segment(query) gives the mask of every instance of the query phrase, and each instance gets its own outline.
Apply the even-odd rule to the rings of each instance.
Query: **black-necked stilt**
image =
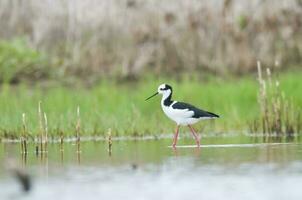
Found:
[[[179,126],[181,125],[185,126],[187,125],[190,129],[196,141],[198,148],[200,145],[199,140],[196,132],[192,126],[191,125],[196,123],[201,120],[206,119],[219,118],[219,116],[213,113],[199,109],[192,105],[185,103],[171,100],[173,91],[171,86],[167,84],[162,84],[158,87],[158,91],[154,94],[146,99],[147,100],[157,95],[158,94],[162,94],[161,106],[165,114],[171,119],[177,123],[177,126],[172,145],[175,148],[177,141],[179,130]]]

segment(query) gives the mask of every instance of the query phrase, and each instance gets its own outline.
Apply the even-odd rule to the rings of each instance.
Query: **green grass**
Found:
[[[14,40],[6,41],[0,39],[0,83],[4,82],[5,83],[14,83],[19,82],[23,79],[27,79],[36,80],[44,78],[50,76],[50,62],[46,55],[31,47],[29,45],[24,38],[15,38]]]
[[[189,102],[203,109],[219,114],[221,118],[214,121],[203,121],[196,125],[196,128],[205,132],[228,133],[235,131],[244,132],[248,130],[248,125],[254,119],[259,117],[259,107],[257,102],[258,86],[256,75],[237,79],[222,80],[213,77],[206,81],[201,81],[196,78],[185,77],[180,81],[168,78],[155,78],[148,77],[136,83],[128,83],[124,84],[111,82],[107,80],[90,89],[84,88],[71,88],[60,86],[54,86],[45,88],[22,85],[14,86],[10,86],[6,84],[1,84],[0,95],[0,135],[6,134],[19,135],[22,125],[22,113],[26,113],[26,122],[28,129],[32,135],[38,134],[39,130],[38,109],[38,103],[41,99],[43,112],[47,113],[49,130],[51,135],[57,135],[60,129],[67,136],[74,136],[77,117],[76,110],[80,105],[81,125],[82,135],[104,135],[110,127],[114,136],[131,135],[156,135],[168,133],[172,133],[175,127],[174,123],[165,117],[160,107],[160,97],[156,97],[146,102],[144,99],[157,90],[157,86],[164,82],[171,84],[174,89],[173,99]],[[292,100],[298,112],[302,103],[302,83],[300,80],[302,76],[302,71],[281,73],[278,78],[281,83],[281,88],[289,99]]]

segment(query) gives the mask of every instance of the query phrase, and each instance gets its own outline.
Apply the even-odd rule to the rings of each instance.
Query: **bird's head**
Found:
[[[166,84],[161,84],[158,88],[157,92],[152,95],[145,100],[147,100],[159,94],[161,94],[165,96],[169,96],[172,92],[172,87],[170,85]]]
[[[158,88],[158,93],[161,94],[168,94],[172,93],[172,87],[170,85],[166,84],[161,84]]]

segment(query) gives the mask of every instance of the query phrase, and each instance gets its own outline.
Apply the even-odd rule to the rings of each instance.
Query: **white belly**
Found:
[[[196,118],[192,118],[192,117],[194,114],[194,112],[186,109],[182,110],[173,109],[171,105],[169,106],[164,106],[162,103],[162,108],[164,112],[168,117],[174,121],[179,125],[190,125],[195,123],[199,121],[201,119]]]

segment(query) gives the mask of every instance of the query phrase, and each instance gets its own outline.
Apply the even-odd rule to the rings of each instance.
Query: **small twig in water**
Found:
[[[42,154],[43,150],[43,144],[44,140],[43,135],[44,130],[43,125],[43,119],[42,114],[41,103],[43,102],[39,101],[38,105],[38,109],[39,125],[39,133],[40,147],[40,151]]]
[[[80,133],[81,125],[80,112],[80,108],[78,105],[77,110],[77,117],[76,130],[76,134],[77,148],[77,152],[80,153]]]
[[[44,111],[44,131],[45,135],[44,144],[44,149],[46,153],[48,150],[48,121],[46,113]]]
[[[23,153],[27,153],[27,136],[26,121],[26,117],[24,112],[22,115],[23,130],[21,143],[24,143],[22,144],[23,148]]]
[[[109,156],[111,156],[112,152],[112,143],[113,145],[112,139],[111,128],[109,128],[108,131],[107,136],[108,134],[108,148]]]

